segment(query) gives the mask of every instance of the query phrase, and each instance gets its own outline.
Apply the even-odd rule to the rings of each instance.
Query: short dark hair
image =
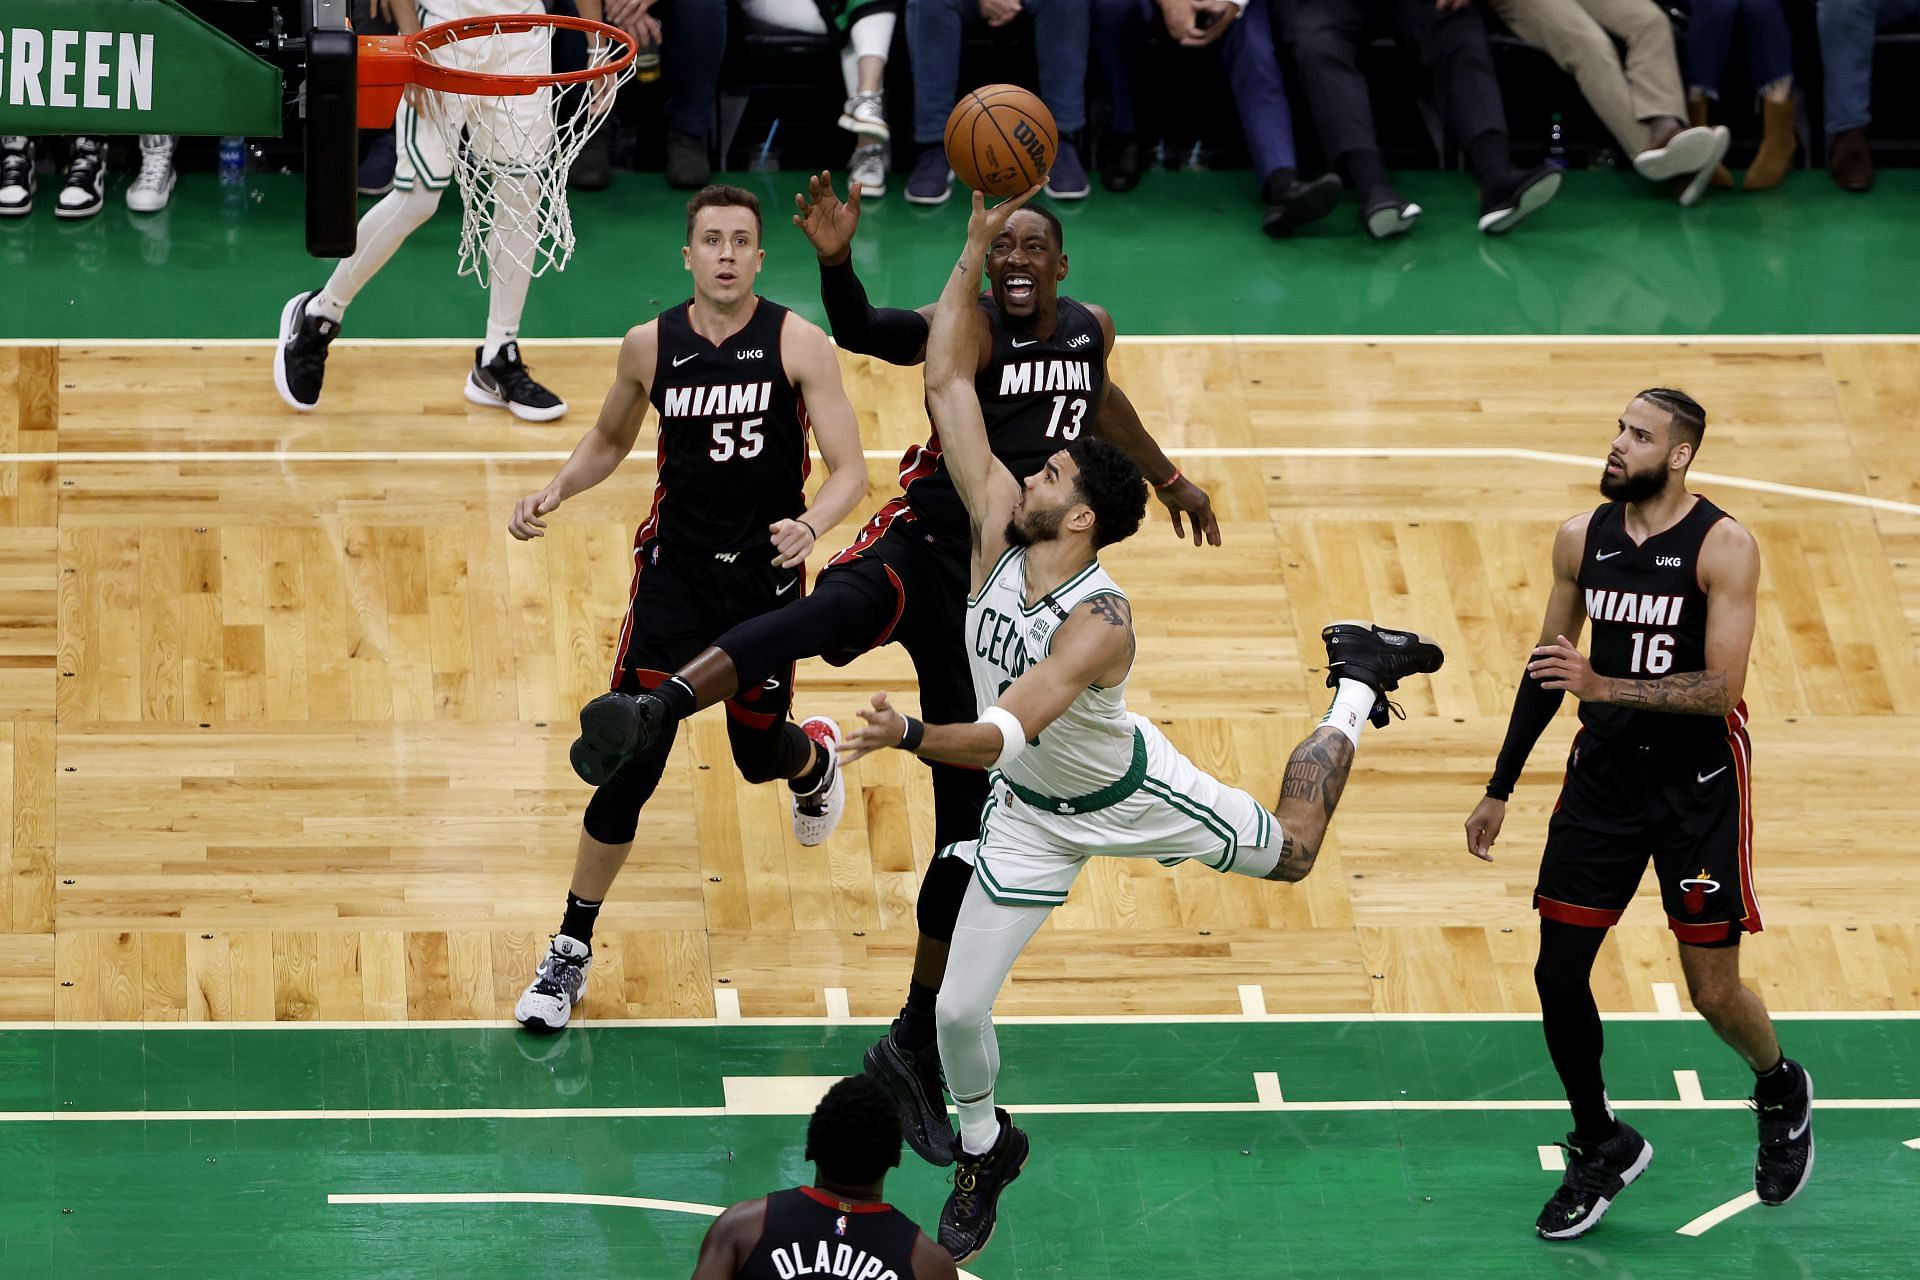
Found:
[[[846,1186],[866,1186],[880,1181],[888,1170],[900,1165],[902,1138],[897,1108],[891,1091],[865,1074],[843,1078],[831,1087],[814,1110],[808,1126],[804,1158],[814,1162],[822,1178]]]
[[[1636,398],[1647,400],[1670,412],[1670,428],[1675,434],[1698,450],[1703,438],[1706,425],[1706,412],[1702,406],[1685,392],[1673,388],[1657,387],[1642,391]]]
[[[689,199],[687,207],[687,241],[691,243],[698,211],[712,207],[739,207],[747,209],[754,215],[757,239],[762,235],[762,221],[759,201],[753,193],[739,187],[715,183],[699,190]]]
[[[1144,519],[1146,508],[1146,491],[1144,478],[1137,465],[1119,448],[1106,440],[1088,437],[1072,443],[1066,451],[1076,464],[1075,487],[1081,499],[1093,510],[1096,522],[1092,538],[1096,549],[1123,540],[1136,532]]]

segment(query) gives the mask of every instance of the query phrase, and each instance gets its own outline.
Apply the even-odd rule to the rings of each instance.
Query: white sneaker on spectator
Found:
[[[886,147],[878,143],[864,143],[855,149],[848,164],[849,183],[859,188],[861,196],[870,199],[885,195],[885,181],[887,172]]]
[[[1724,126],[1698,126],[1679,131],[1661,148],[1647,150],[1635,156],[1632,162],[1635,171],[1648,180],[1658,182],[1711,169],[1723,160],[1730,142],[1730,131]]]
[[[21,216],[30,212],[35,186],[33,145],[29,137],[13,135],[0,136],[0,216]]]
[[[168,134],[144,134],[140,136],[141,164],[138,173],[126,194],[127,207],[134,212],[156,212],[167,206],[177,178],[172,163],[176,137]]]
[[[889,141],[890,133],[884,110],[884,93],[880,91],[854,93],[846,101],[838,123],[841,128],[881,143]]]
[[[104,146],[98,138],[76,136],[71,142],[71,156],[64,186],[57,197],[56,217],[74,219],[93,216],[103,207],[106,175],[106,158]]]

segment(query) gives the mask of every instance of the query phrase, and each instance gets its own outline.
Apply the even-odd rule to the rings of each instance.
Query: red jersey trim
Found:
[[[893,1206],[884,1202],[865,1204],[851,1204],[811,1186],[802,1186],[796,1188],[801,1194],[825,1207],[844,1213],[881,1213],[893,1211]]]

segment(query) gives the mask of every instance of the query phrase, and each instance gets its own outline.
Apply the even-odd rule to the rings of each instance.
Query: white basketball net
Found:
[[[410,87],[409,102],[439,131],[451,159],[463,209],[458,270],[486,285],[492,276],[517,270],[535,278],[550,268],[564,270],[575,244],[566,187],[568,172],[585,144],[613,108],[619,87],[634,73],[633,63],[585,82],[562,86],[544,85],[524,95],[476,95]],[[547,70],[551,29],[463,38],[419,55],[442,66],[495,72],[509,65],[538,74]],[[608,66],[625,51],[621,43],[594,35],[588,37],[588,70]]]

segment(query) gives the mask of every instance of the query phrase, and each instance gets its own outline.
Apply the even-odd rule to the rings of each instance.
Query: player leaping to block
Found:
[[[970,853],[975,871],[964,898],[935,1012],[940,1054],[961,1121],[953,1189],[940,1217],[939,1242],[963,1263],[983,1249],[994,1227],[999,1196],[1027,1159],[1029,1141],[993,1099],[999,1057],[990,1010],[1019,953],[1094,854],[1153,858],[1168,866],[1192,858],[1217,871],[1295,882],[1309,874],[1348,776],[1364,721],[1387,722],[1386,694],[1405,676],[1439,670],[1443,653],[1425,637],[1359,623],[1336,623],[1323,630],[1335,699],[1318,728],[1292,752],[1274,808],[1194,767],[1150,722],[1126,710],[1124,694],[1136,650],[1130,604],[1099,563],[1098,549],[1135,533],[1146,511],[1146,486],[1136,465],[1107,441],[1085,437],[1058,451],[1024,485],[992,454],[976,390],[969,327],[986,250],[1028,193],[989,210],[976,193],[965,249],[936,307],[927,349],[927,402],[971,526],[971,583],[965,642],[982,715],[973,723],[921,724],[877,694],[843,747],[843,761],[895,746],[927,759],[992,769],[992,793]]]

